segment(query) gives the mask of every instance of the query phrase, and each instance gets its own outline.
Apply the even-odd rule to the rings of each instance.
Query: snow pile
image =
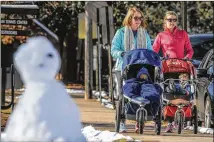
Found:
[[[114,108],[111,101],[107,99],[102,99],[101,103],[102,101],[102,103],[100,104],[107,108],[111,109],[115,109]],[[100,100],[99,98],[98,101]]]
[[[95,97],[99,98],[100,96],[100,92],[99,91],[93,90],[92,93]],[[105,91],[101,91],[101,96],[104,97],[108,96],[107,92]]]
[[[110,109],[114,109],[114,107],[111,103],[107,103],[109,104],[104,105],[105,107]]]
[[[214,133],[214,129],[210,128],[198,127],[198,132],[204,134],[209,134],[213,135]],[[193,130],[193,126],[187,126],[185,129],[189,130]]]
[[[101,91],[101,98],[102,96],[101,105],[102,105],[107,108],[114,109],[114,108],[111,101],[109,100],[111,99],[107,99],[108,93],[105,91]],[[97,99],[97,101],[101,102],[100,101],[100,92],[95,90],[93,90],[92,93]]]
[[[86,92],[84,90],[72,89],[66,89],[67,93],[76,94],[84,94]]]
[[[25,91],[25,88],[20,88],[22,89],[15,89],[15,91],[17,91],[21,92]]]
[[[102,131],[96,130],[91,126],[87,126],[83,128],[82,132],[84,136],[85,136],[87,141],[100,142],[105,142],[120,141],[134,141],[134,139],[128,136],[125,136],[121,134],[114,132],[106,131]]]

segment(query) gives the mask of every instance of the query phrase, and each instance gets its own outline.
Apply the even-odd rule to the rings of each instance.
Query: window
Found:
[[[200,42],[196,43],[196,42],[193,44],[192,45],[194,52],[194,53],[193,57],[197,59],[202,59],[207,52],[211,49],[213,48],[213,40],[208,40],[206,41]]]
[[[199,38],[190,38],[191,44],[193,46],[200,44],[201,42]]]

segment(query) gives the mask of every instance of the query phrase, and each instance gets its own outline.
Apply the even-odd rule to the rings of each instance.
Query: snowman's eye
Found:
[[[47,56],[49,58],[53,58],[53,54],[52,53],[48,53]]]

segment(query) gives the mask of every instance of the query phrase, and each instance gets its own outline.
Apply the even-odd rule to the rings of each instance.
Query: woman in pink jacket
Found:
[[[170,58],[186,58],[191,59],[193,55],[194,52],[191,45],[187,32],[183,30],[178,29],[177,24],[178,17],[176,13],[172,11],[169,11],[165,13],[163,28],[164,26],[164,31],[159,33],[156,38],[153,45],[153,50],[158,53],[160,49],[161,48],[162,48],[163,56],[166,57],[168,56]]]
[[[163,25],[164,31],[159,33],[156,38],[153,45],[153,49],[157,54],[159,51],[161,47],[163,54],[164,57],[175,58],[180,58],[191,59],[193,55],[194,52],[191,45],[187,32],[183,30],[178,29],[177,26],[178,17],[176,13],[172,11],[167,11],[164,17],[164,21]],[[165,132],[172,132],[173,127],[172,120],[167,121],[169,122]]]

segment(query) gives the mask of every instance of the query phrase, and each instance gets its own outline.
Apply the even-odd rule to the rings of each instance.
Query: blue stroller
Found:
[[[159,84],[161,71],[161,61],[159,55],[152,51],[145,49],[136,49],[128,52],[124,55],[124,60],[123,64],[121,77],[120,80],[121,84],[120,88],[123,88],[126,84],[125,84],[127,80],[134,78],[136,78],[137,75],[142,68],[144,68],[149,71],[148,72],[150,76],[150,84],[145,83],[143,89],[145,96],[136,95],[132,95],[130,98],[130,94],[126,94],[124,90],[122,89],[116,102],[116,107],[115,128],[116,132],[119,132],[121,119],[122,120],[126,120],[125,119],[137,121],[139,128],[138,134],[143,134],[143,130],[145,122],[148,120],[153,120],[155,123],[155,131],[157,135],[160,135],[161,130],[162,110],[162,90]],[[156,96],[154,95],[158,96],[158,101],[159,102],[155,103],[154,102],[150,96]],[[149,86],[154,87],[150,89],[151,88]],[[155,90],[154,88],[155,85]]]

